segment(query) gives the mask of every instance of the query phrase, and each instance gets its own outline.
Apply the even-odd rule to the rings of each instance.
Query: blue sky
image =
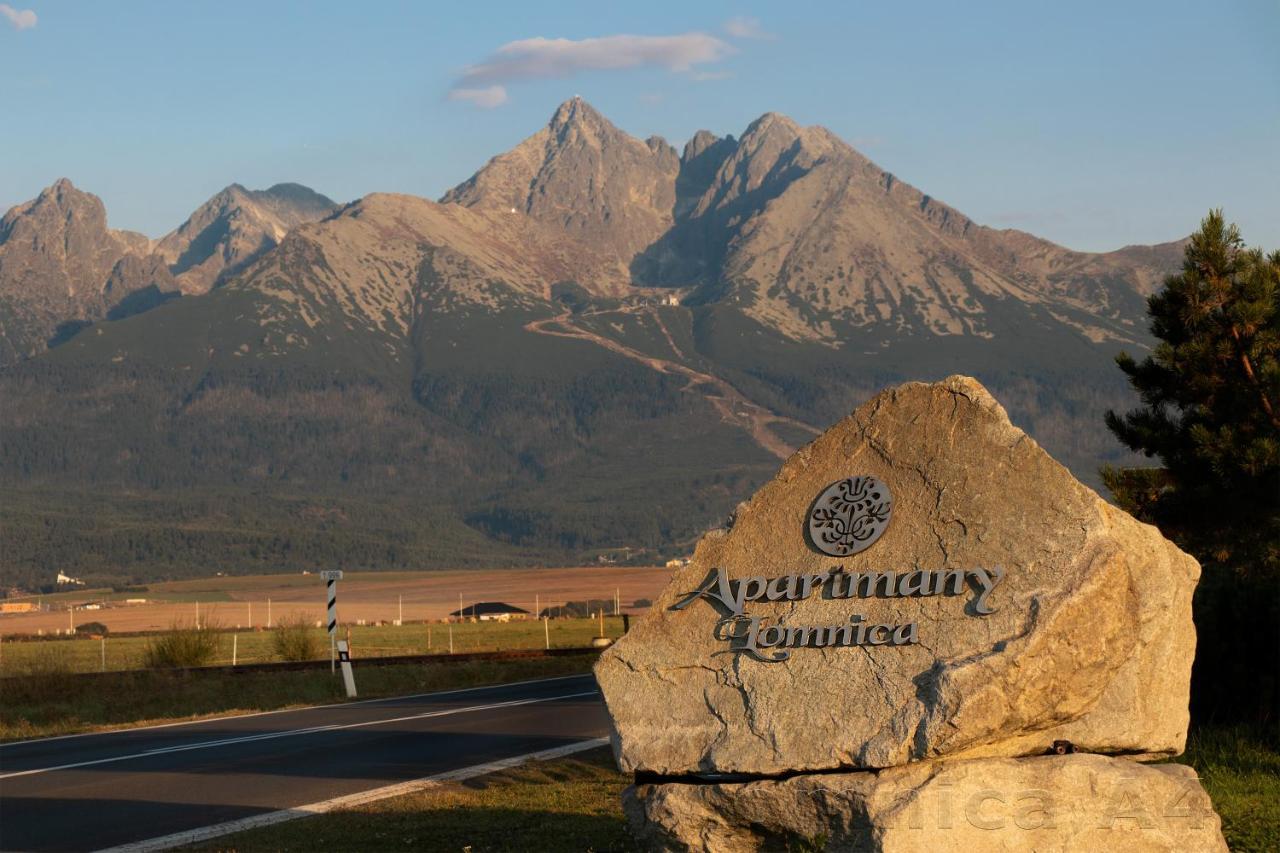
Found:
[[[232,181],[256,188],[282,181],[300,181],[343,202],[377,190],[436,196],[544,124],[558,103],[579,93],[623,129],[641,137],[657,133],[679,146],[699,127],[734,135],[767,110],[826,126],[903,179],[989,226],[1022,228],[1074,248],[1094,250],[1173,239],[1189,232],[1210,206],[1223,206],[1250,243],[1280,249],[1280,0],[1232,3],[687,3],[303,3],[69,2],[10,0],[0,12],[0,208],[26,200],[62,175],[105,199],[111,224],[158,236],[180,223],[203,200]]]

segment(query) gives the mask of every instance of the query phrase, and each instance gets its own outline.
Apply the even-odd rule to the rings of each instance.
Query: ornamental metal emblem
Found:
[[[806,532],[809,543],[819,552],[836,557],[845,557],[864,551],[877,541],[889,524],[892,508],[892,496],[886,485],[870,476],[856,476],[834,482],[823,490],[811,506],[806,519]]]

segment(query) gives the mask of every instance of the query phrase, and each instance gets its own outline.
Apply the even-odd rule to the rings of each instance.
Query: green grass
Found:
[[[195,849],[226,851],[395,850],[486,851],[618,851],[634,849],[620,807],[620,794],[631,781],[616,770],[610,750],[601,748],[556,761],[536,762],[464,782],[447,783],[418,792],[320,816],[233,835]]]
[[[500,623],[418,624],[350,627],[353,658],[448,653],[451,633],[454,653],[545,648],[546,634],[540,621]],[[0,648],[0,676],[20,675],[32,672],[98,672],[104,668],[103,655],[105,645],[105,670],[112,671],[139,669],[146,667],[146,650],[153,640],[150,636],[108,636],[103,640],[69,638],[18,641],[6,640]],[[272,630],[224,631],[218,638],[218,649],[208,665],[231,665],[234,648],[236,663],[260,663],[280,660],[274,649]],[[551,619],[546,628],[552,648],[586,647],[599,632],[599,621],[589,619]],[[622,618],[605,616],[605,635],[615,638],[622,634]],[[322,628],[312,629],[322,650],[320,659],[329,658],[329,639]],[[215,607],[208,619],[219,619]]]
[[[1224,835],[1232,851],[1280,851],[1280,733],[1244,728],[1205,728],[1193,729],[1188,741],[1187,752],[1177,760],[1194,767],[1222,820]]]
[[[347,701],[340,678],[327,671],[258,673],[127,671],[89,679],[54,669],[0,679],[0,740],[15,740],[161,722]],[[356,665],[356,680],[360,698],[386,697],[587,672],[597,657],[593,654],[538,659],[409,664],[362,668]]]

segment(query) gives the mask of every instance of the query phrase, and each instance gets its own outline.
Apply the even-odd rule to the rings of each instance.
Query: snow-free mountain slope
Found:
[[[156,242],[156,250],[164,257],[185,293],[202,293],[280,243],[292,228],[304,223],[319,220],[333,212],[337,206],[332,200],[298,184],[278,184],[262,191],[249,190],[238,184],[232,184],[205,202],[179,227]]]
[[[0,220],[0,365],[42,353],[50,340],[63,331],[104,318],[114,308],[140,291],[166,292],[177,289],[166,267],[153,256],[151,242],[143,234],[109,229],[104,205],[97,196],[81,191],[64,177],[40,193],[35,199],[11,208]]]

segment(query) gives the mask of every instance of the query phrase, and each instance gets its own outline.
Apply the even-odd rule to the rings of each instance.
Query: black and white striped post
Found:
[[[342,578],[344,572],[340,570],[321,571],[321,578],[326,582],[327,600],[327,629],[331,642],[331,671],[336,671],[336,648],[335,644],[337,623],[336,598],[336,582]]]
[[[321,577],[326,581],[327,601],[327,627],[331,642],[331,672],[340,662],[345,687],[348,698],[354,698],[357,696],[347,641],[336,639],[337,620],[336,601],[336,582],[342,578],[343,574],[341,570],[321,571]]]

